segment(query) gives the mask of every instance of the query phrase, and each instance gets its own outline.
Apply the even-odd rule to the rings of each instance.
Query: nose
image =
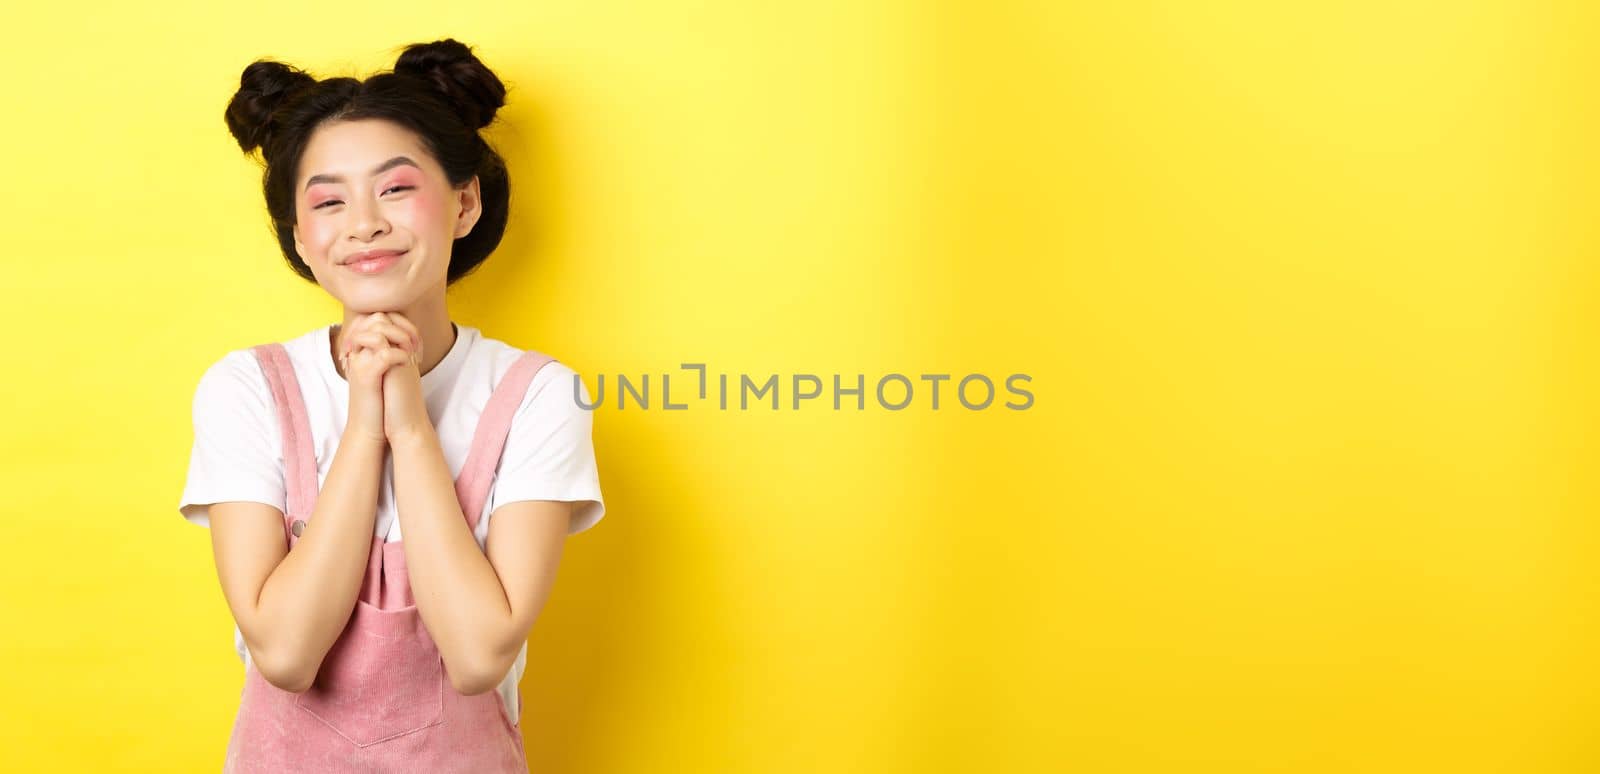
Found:
[[[351,238],[358,241],[369,241],[388,232],[389,224],[382,216],[381,211],[377,203],[365,197],[359,197],[358,201],[353,203],[350,209],[352,218],[351,229]]]

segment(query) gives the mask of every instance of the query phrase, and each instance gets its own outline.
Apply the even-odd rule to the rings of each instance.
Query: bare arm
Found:
[[[262,503],[226,502],[212,505],[212,537],[217,570],[226,600],[259,672],[272,684],[287,691],[302,692],[311,685],[324,657],[347,624],[365,572],[374,529],[376,506],[386,445],[367,434],[346,431],[342,438],[312,514],[293,551],[286,551],[282,511]]]
[[[396,503],[406,539],[407,566],[419,613],[439,649],[454,688],[467,696],[494,689],[508,672],[551,590],[569,525],[572,503],[552,501],[520,501],[495,509],[484,554],[468,528],[437,435],[430,429],[418,435],[392,439]]]

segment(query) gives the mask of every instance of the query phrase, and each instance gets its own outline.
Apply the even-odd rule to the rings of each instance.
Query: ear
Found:
[[[466,185],[455,191],[456,196],[460,209],[454,231],[454,239],[459,239],[467,235],[472,229],[482,214],[482,205],[479,178],[475,175]]]
[[[300,237],[298,227],[298,222],[292,226],[293,241],[295,249],[301,260],[309,265],[306,256],[307,250]]]

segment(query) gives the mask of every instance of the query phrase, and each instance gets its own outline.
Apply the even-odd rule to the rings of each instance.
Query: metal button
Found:
[[[291,522],[290,531],[296,537],[300,537],[302,534],[306,525],[306,521],[297,519]]]

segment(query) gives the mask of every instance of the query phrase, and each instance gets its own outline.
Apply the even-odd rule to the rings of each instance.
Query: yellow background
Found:
[[[4,175],[4,457],[0,472],[0,770],[203,771],[218,768],[243,678],[205,533],[176,513],[191,441],[190,398],[201,371],[228,350],[291,337],[338,318],[328,296],[290,274],[266,229],[257,170],[226,133],[221,114],[247,62],[268,55],[327,76],[385,69],[403,44],[450,36],[470,43],[513,89],[492,139],[513,165],[514,221],[496,257],[450,294],[453,318],[610,380],[706,361],[713,373],[1032,374],[1033,409],[969,412],[950,400],[892,411],[600,409],[595,429],[607,519],[569,544],[553,598],[532,633],[523,725],[534,772],[1584,772],[1597,770],[1594,426],[1596,14],[1581,3],[1469,2],[824,2],[805,3],[220,4],[162,7],[36,3],[7,10],[0,174]]]

